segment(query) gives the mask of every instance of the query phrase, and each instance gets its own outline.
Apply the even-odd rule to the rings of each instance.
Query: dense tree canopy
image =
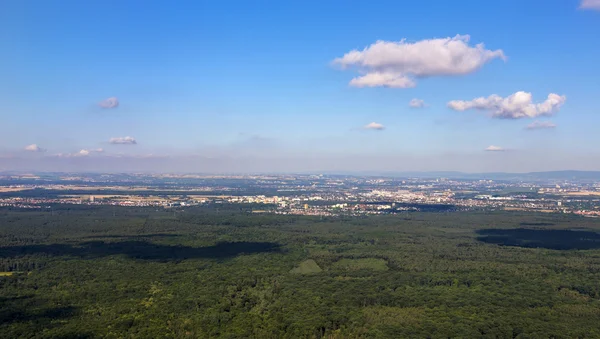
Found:
[[[222,205],[217,209],[201,207],[176,211],[138,208],[94,207],[90,208],[64,207],[46,211],[0,210],[0,337],[121,337],[390,338],[478,338],[600,338],[600,250],[597,245],[600,221],[563,215],[514,213],[411,213],[372,217],[303,217],[248,213],[252,206]]]

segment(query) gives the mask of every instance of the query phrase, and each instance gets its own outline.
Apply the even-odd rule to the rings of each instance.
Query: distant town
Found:
[[[425,175],[417,177],[332,175],[238,175],[98,174],[68,174],[60,173],[42,174],[6,173],[0,175],[0,207],[31,209],[51,209],[55,204],[129,206],[167,208],[183,208],[200,205],[235,204],[252,205],[252,213],[268,213],[322,216],[384,214],[418,211],[454,212],[476,210],[534,211],[548,213],[568,213],[591,217],[600,217],[600,181],[587,177],[579,178],[575,175],[551,178],[547,176],[520,178],[501,177],[496,179],[474,178],[429,177]]]

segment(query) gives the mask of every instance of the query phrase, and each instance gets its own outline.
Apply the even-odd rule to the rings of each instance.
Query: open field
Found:
[[[296,274],[305,274],[318,273],[322,271],[322,270],[316,262],[312,259],[308,259],[300,263],[299,267],[293,269],[289,272]]]

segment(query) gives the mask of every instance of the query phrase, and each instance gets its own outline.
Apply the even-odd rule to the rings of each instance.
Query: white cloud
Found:
[[[343,70],[354,65],[362,75],[351,80],[350,85],[357,87],[373,87],[380,86],[398,88],[407,88],[416,86],[414,79],[435,76],[463,75],[475,72],[491,60],[498,58],[505,60],[506,58],[502,50],[486,50],[484,44],[469,46],[470,35],[457,35],[451,38],[427,39],[411,43],[404,39],[400,41],[378,41],[361,50],[353,50],[347,53],[342,57],[334,59],[333,64],[341,66]]]
[[[541,116],[550,116],[560,109],[566,100],[566,97],[554,93],[550,93],[544,102],[536,104],[532,103],[532,97],[531,93],[520,91],[504,98],[494,94],[486,98],[480,97],[469,101],[455,100],[448,102],[447,106],[452,109],[458,111],[464,111],[470,109],[489,111],[492,118],[514,119],[527,118],[533,118]]]
[[[505,149],[499,146],[491,145],[484,150],[486,151],[497,152],[501,151],[505,151]]]
[[[110,97],[98,103],[98,106],[105,109],[111,109],[116,108],[119,106],[119,102],[118,98],[114,97]]]
[[[40,147],[36,144],[32,144],[25,147],[24,150],[30,152],[45,152],[46,150]]]
[[[371,122],[363,127],[364,129],[373,130],[384,130],[385,128],[385,126],[379,123],[373,122]]]
[[[137,144],[137,142],[135,139],[135,138],[128,136],[124,137],[115,137],[110,139],[109,142],[109,143],[114,144]]]
[[[551,129],[556,127],[557,126],[553,123],[549,121],[535,121],[525,127],[529,130],[546,129]]]
[[[411,88],[416,86],[415,82],[411,79],[401,74],[393,73],[375,72],[371,72],[363,76],[357,77],[350,81],[350,85],[356,87],[377,87],[382,86],[394,88]]]
[[[584,9],[600,10],[600,0],[582,0],[579,8]]]
[[[409,102],[409,106],[412,108],[422,108],[426,106],[424,100],[415,98]]]
[[[60,158],[85,157],[89,156],[94,153],[102,153],[105,151],[101,148],[97,148],[99,149],[82,149],[79,151],[75,153],[60,153],[53,155]]]

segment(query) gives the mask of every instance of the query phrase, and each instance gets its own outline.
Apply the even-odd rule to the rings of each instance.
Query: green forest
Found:
[[[250,213],[255,206],[221,204],[218,208],[204,206],[176,210],[168,209],[76,206],[62,205],[43,210],[0,209],[0,338],[412,338],[600,338],[600,220],[566,215],[517,212],[416,212],[364,217],[313,217]]]

